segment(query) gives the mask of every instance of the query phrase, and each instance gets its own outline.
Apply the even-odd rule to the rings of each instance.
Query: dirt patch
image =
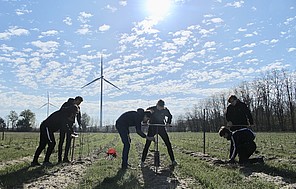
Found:
[[[176,167],[172,166],[166,166],[161,164],[157,169],[154,165],[154,157],[153,153],[149,152],[145,161],[145,166],[141,168],[142,174],[139,174],[138,177],[139,182],[141,183],[143,187],[149,189],[168,188],[185,189],[190,188],[191,184],[198,185],[194,179],[190,178],[183,178],[178,176],[175,171],[174,171]],[[141,144],[136,144],[136,148],[140,157],[142,152],[142,148]],[[162,156],[166,154],[160,154]]]
[[[76,185],[78,184],[81,177],[83,176],[84,172],[88,166],[92,163],[91,159],[84,158],[79,161],[76,161],[70,164],[62,164],[56,168],[52,169],[53,170],[48,170],[48,173],[29,183],[25,184],[24,184],[23,188],[27,189],[54,188],[65,188],[71,185]]]

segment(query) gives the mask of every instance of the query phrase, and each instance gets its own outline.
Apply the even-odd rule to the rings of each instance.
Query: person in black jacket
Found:
[[[149,121],[150,124],[162,124],[168,126],[170,126],[172,120],[172,116],[169,110],[165,106],[165,104],[163,100],[159,100],[156,105],[151,107],[147,108],[148,111],[151,111],[151,117]],[[177,163],[175,160],[174,154],[173,152],[171,143],[165,127],[163,126],[159,127],[153,126],[149,126],[148,131],[148,136],[151,137],[155,136],[157,132],[160,136],[164,142],[166,146],[173,166],[177,165]],[[146,141],[142,154],[141,162],[141,166],[144,166],[145,159],[146,159],[151,142],[150,140],[146,140]]]
[[[64,155],[63,160],[63,162],[68,163],[70,162],[68,158],[68,156],[71,144],[72,134],[75,134],[74,130],[73,125],[75,122],[75,117],[74,120],[72,120],[66,123],[60,130],[60,137],[58,147],[58,162],[62,162],[62,158],[63,144],[66,136],[66,142]],[[68,108],[69,107],[75,105],[77,106],[79,111],[78,112],[76,116],[77,121],[80,129],[81,129],[81,117],[80,106],[79,106],[83,100],[84,99],[80,96],[78,96],[74,98],[76,99],[71,98],[67,99],[69,100],[63,104],[60,109]]]
[[[228,99],[229,106],[227,107],[226,114],[227,126],[231,128],[229,129],[232,131],[237,130],[243,128],[245,128],[254,124],[253,118],[250,110],[248,106],[244,103],[239,100],[235,95],[231,95]]]
[[[128,157],[130,146],[131,138],[130,140],[129,131],[129,127],[134,126],[136,127],[136,131],[138,135],[139,135],[143,138],[145,138],[150,141],[154,141],[154,137],[149,137],[141,131],[142,122],[146,124],[150,117],[150,112],[145,112],[143,108],[138,108],[137,111],[129,111],[122,114],[116,121],[116,128],[121,138],[122,142],[124,145],[122,153],[122,169],[127,169],[129,165],[128,162]]]
[[[224,126],[222,126],[219,131],[219,135],[231,141],[229,157],[228,163],[235,163],[235,159],[238,154],[240,164],[251,163],[262,163],[264,162],[262,157],[254,158],[248,158],[255,152],[256,148],[256,143],[254,142],[255,136],[255,134],[251,129],[247,128],[243,128],[232,132],[227,128]]]
[[[46,145],[48,145],[48,146],[44,160],[43,165],[47,166],[52,165],[49,161],[50,156],[54,148],[56,143],[55,141],[54,132],[58,131],[60,128],[64,126],[67,122],[72,121],[73,121],[78,111],[78,107],[75,105],[68,107],[57,111],[53,113],[41,123],[40,128],[40,138],[39,145],[36,150],[31,166],[41,165],[38,163],[38,159],[42,151],[45,149]]]

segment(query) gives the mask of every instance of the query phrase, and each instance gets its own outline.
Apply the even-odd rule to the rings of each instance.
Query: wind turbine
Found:
[[[104,78],[103,73],[103,63],[102,54],[101,57],[101,76],[88,83],[82,87],[80,88],[83,88],[99,80],[100,80],[101,84],[100,87],[101,85],[100,90],[101,90],[100,93],[100,127],[102,127],[102,109],[103,93],[103,81],[104,81],[111,85],[119,90],[121,89],[106,79]]]
[[[49,94],[47,91],[47,99],[48,99],[47,103],[46,103],[39,108],[40,109],[47,105],[47,118],[49,115],[49,107],[50,105],[54,107],[58,107],[49,102]]]

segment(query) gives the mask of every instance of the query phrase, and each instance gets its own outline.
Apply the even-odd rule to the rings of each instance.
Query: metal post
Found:
[[[205,122],[206,124],[205,115],[205,108],[203,112],[204,116],[204,117],[203,121],[204,119],[203,124],[203,152],[205,155],[205,139],[206,141],[205,136],[206,138],[205,133]]]

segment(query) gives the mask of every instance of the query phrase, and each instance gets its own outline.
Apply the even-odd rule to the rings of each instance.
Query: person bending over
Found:
[[[73,121],[78,111],[78,107],[75,105],[57,111],[53,113],[41,123],[40,128],[40,138],[39,145],[36,150],[33,160],[31,163],[31,166],[41,165],[38,161],[38,159],[42,151],[45,149],[46,145],[48,145],[43,163],[43,165],[48,166],[52,165],[52,164],[49,160],[52,152],[56,144],[54,134],[57,131],[62,127],[69,121]]]
[[[222,126],[219,131],[218,134],[219,132],[220,137],[224,137],[226,139],[231,141],[230,148],[229,159],[227,163],[236,163],[235,159],[238,154],[240,164],[253,163],[262,163],[264,162],[262,157],[252,158],[249,157],[255,152],[256,148],[256,143],[254,142],[255,136],[255,134],[251,129],[247,128],[243,128],[238,130],[232,131],[231,131],[227,128],[224,126]]]
[[[144,134],[141,129],[142,122],[146,124],[150,117],[150,112],[144,112],[144,109],[140,108],[136,110],[138,111],[129,111],[122,114],[116,121],[116,128],[121,138],[123,144],[122,159],[122,163],[121,167],[122,169],[126,169],[130,166],[128,163],[128,155],[129,153],[131,140],[129,134],[129,127],[135,126],[137,134],[141,136],[142,138],[146,138],[147,140],[152,141],[154,140],[154,137],[149,137]]]
[[[71,120],[61,127],[60,131],[60,135],[58,147],[58,162],[62,162],[68,163],[70,162],[68,158],[68,156],[71,144],[72,134],[75,134],[74,130],[73,125],[75,122],[75,117],[74,119],[74,120]],[[74,98],[76,99],[71,98],[67,99],[69,100],[63,104],[60,109],[68,108],[69,107],[75,105],[77,105],[79,111],[78,112],[76,116],[75,116],[77,120],[80,130],[81,128],[81,117],[80,106],[79,106],[83,100],[83,98],[79,96],[78,96]],[[65,138],[66,136],[66,142],[64,156],[62,161],[63,144],[65,139]]]

